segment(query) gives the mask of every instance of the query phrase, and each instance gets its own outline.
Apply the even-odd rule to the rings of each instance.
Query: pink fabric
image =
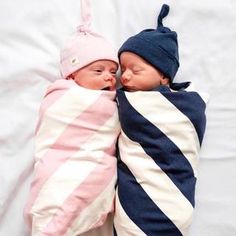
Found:
[[[66,91],[68,91],[64,88],[68,88],[68,89],[74,85],[70,83],[67,83],[66,85],[60,80],[58,80],[57,82],[57,86],[56,90],[54,86],[49,86],[46,93],[44,97],[48,96],[46,102],[44,99],[43,101],[40,108],[39,115],[39,119],[36,128],[35,132],[36,134],[42,121],[42,118],[44,114],[44,110],[45,111],[56,101],[62,96],[63,96]],[[49,95],[50,93],[50,97]]]
[[[27,221],[32,228],[33,235],[65,235],[67,230],[72,230],[78,233],[83,233],[93,228],[102,225],[106,219],[106,215],[113,210],[114,192],[114,187],[116,179],[116,168],[115,147],[116,140],[120,130],[116,105],[114,100],[115,96],[115,91],[103,91],[91,90],[79,87],[74,81],[63,80],[59,80],[49,87],[49,88],[42,103],[40,120],[36,137],[36,161],[34,179],[31,186],[30,195],[25,210],[25,216]],[[67,165],[77,165],[82,172],[89,171],[81,175],[73,170],[67,169]],[[102,206],[98,212],[92,212],[88,208],[92,206]],[[76,178],[78,178],[78,184],[75,184]],[[92,162],[92,168],[88,167]],[[81,225],[82,229],[76,228]],[[70,226],[75,223],[77,226]],[[54,190],[54,182],[56,187]]]
[[[89,0],[82,0],[81,3],[81,11],[82,21],[82,25],[89,29],[91,24],[91,5]]]
[[[75,190],[66,200],[61,207],[61,208],[51,222],[47,226],[45,230],[46,233],[41,234],[47,236],[50,235],[64,235],[70,226],[71,222],[73,222],[87,206],[93,202],[96,197],[100,194],[109,183],[111,179],[116,173],[116,164],[115,160],[109,157],[107,159],[107,155],[105,152],[100,164],[105,167],[98,165],[95,170],[93,170],[82,184],[78,186]],[[106,212],[105,216],[101,214],[100,219],[90,228],[101,226],[105,221],[107,216]],[[95,187],[94,184],[98,182],[102,184]],[[111,213],[114,209],[113,205],[111,205],[110,209]],[[110,165],[113,168],[105,168]],[[81,194],[85,194],[82,197]]]

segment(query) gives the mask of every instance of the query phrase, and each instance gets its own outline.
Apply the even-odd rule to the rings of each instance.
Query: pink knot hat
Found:
[[[112,44],[104,37],[90,30],[91,20],[91,9],[89,0],[81,0],[81,5],[82,25],[78,26],[76,31],[66,42],[64,47],[61,51],[60,67],[62,76],[65,80],[70,74],[88,65],[93,62],[100,60],[109,60],[113,61],[118,64],[118,59],[115,51]]]

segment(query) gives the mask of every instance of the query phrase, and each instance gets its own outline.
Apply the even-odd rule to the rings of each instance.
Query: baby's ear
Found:
[[[74,77],[73,73],[71,74],[65,79],[70,80],[74,80]]]
[[[162,86],[163,85],[169,85],[169,78],[168,78],[163,75],[163,77],[162,77],[160,82]]]

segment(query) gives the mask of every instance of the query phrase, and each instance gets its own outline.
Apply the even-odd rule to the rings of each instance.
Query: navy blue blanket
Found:
[[[137,236],[141,235],[156,236],[174,236],[187,235],[188,229],[191,223],[192,215],[194,207],[194,201],[196,178],[196,169],[198,161],[198,155],[204,134],[206,122],[205,111],[206,105],[204,101],[197,92],[181,89],[177,91],[171,89],[165,86],[161,86],[157,91],[126,92],[118,89],[117,96],[119,115],[122,131],[118,141],[118,148],[119,152],[118,163],[118,185],[116,194],[115,233],[119,236]]]

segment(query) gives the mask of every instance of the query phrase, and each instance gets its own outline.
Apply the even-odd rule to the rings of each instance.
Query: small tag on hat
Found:
[[[79,63],[79,59],[76,57],[75,57],[71,59],[70,62],[72,65],[78,64]]]

